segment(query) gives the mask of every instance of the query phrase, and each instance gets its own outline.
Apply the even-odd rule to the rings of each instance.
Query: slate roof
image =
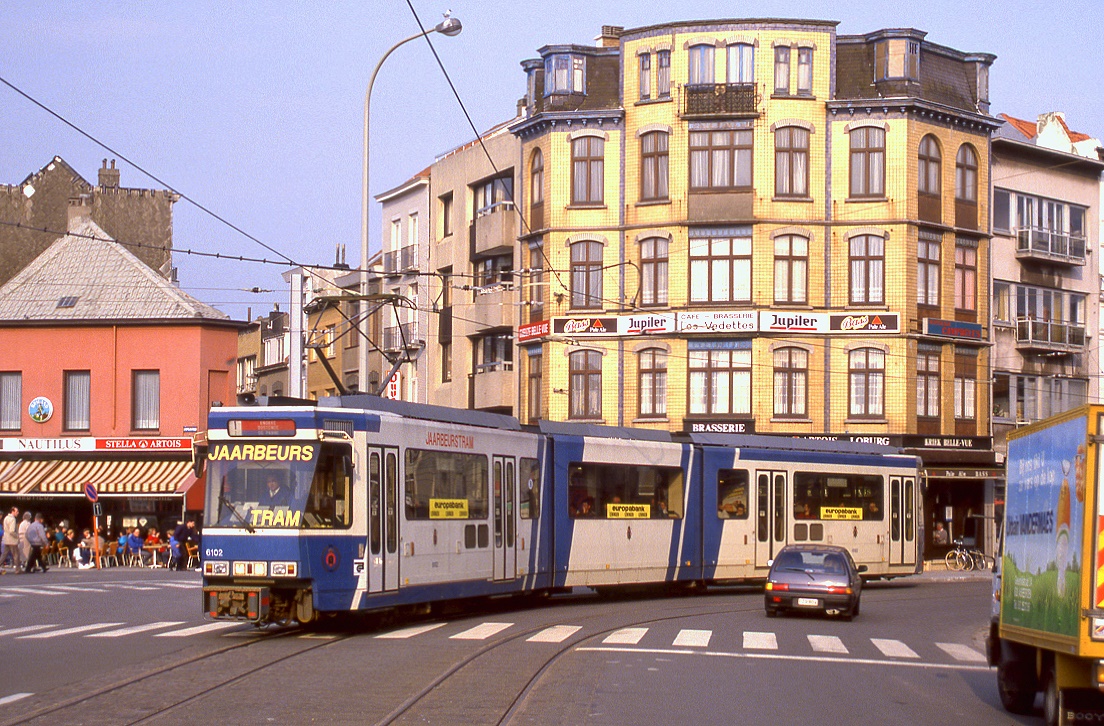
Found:
[[[129,251],[117,243],[90,219],[73,222],[68,234],[60,238],[15,276],[0,288],[0,321],[185,320],[229,321],[229,316],[213,307],[190,296],[156,273]]]

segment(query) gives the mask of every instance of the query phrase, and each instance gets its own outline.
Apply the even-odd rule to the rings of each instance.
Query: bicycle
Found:
[[[973,568],[973,559],[971,555],[970,550],[965,547],[961,539],[954,540],[954,547],[948,551],[945,557],[946,569],[956,571],[969,570]]]
[[[994,558],[986,554],[979,549],[975,547],[968,551],[971,561],[971,569],[979,570],[991,570],[995,563]]]

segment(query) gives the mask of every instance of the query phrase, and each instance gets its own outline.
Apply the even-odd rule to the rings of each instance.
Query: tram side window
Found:
[[[718,501],[717,514],[718,518],[748,519],[748,504],[749,474],[747,470],[719,470],[718,475]]]
[[[405,456],[405,516],[407,520],[450,519],[485,519],[488,515],[488,464],[486,456],[478,454],[407,449]]]
[[[682,518],[683,478],[681,469],[674,467],[644,467],[624,465],[584,463],[572,463],[569,468],[569,514],[573,518],[628,519],[659,518]]]
[[[351,524],[351,458],[327,457],[321,460],[315,472],[305,504],[303,520],[303,529],[319,528],[348,528]]]
[[[519,511],[522,519],[533,519],[540,517],[540,473],[538,460],[530,458],[522,458],[519,462],[520,506]]]
[[[884,476],[864,474],[796,472],[794,476],[794,517],[798,519],[882,521],[884,517]]]

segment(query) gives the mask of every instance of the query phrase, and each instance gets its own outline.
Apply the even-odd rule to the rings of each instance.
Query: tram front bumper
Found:
[[[251,622],[264,622],[268,618],[270,603],[270,593],[268,587],[203,587],[204,611],[213,619],[250,621]]]

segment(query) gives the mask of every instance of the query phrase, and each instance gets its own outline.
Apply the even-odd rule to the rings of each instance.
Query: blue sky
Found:
[[[370,72],[389,45],[419,30],[406,0],[242,3],[192,2],[5,3],[0,11],[0,76],[229,222],[301,264],[330,264],[337,244],[345,244],[353,267],[359,263],[363,99]],[[431,26],[449,9],[465,24],[463,34],[453,38],[434,36],[434,44],[479,131],[510,117],[525,89],[520,64],[547,43],[591,43],[603,24],[635,27],[678,20],[741,17],[815,18],[840,21],[839,34],[860,34],[887,27],[914,27],[928,32],[928,40],[963,51],[997,54],[991,77],[992,111],[1030,119],[1049,110],[1065,111],[1071,129],[1104,137],[1104,92],[1098,50],[1104,3],[1088,0],[1046,5],[1023,1],[927,0],[909,7],[870,1],[699,2],[681,7],[624,0],[495,2],[468,0],[411,0],[424,25]],[[474,137],[424,40],[398,49],[382,68],[372,95],[371,192],[377,195],[431,164],[435,156]],[[15,184],[59,155],[93,183],[106,151],[0,84],[0,183]],[[183,289],[239,319],[264,313],[288,298],[280,274],[286,266],[209,259],[178,253],[175,259]],[[175,206],[175,248],[274,259],[278,256],[183,200]],[[137,170],[122,163],[122,186],[161,188]],[[371,231],[374,249],[379,247],[379,208],[373,204]]]

